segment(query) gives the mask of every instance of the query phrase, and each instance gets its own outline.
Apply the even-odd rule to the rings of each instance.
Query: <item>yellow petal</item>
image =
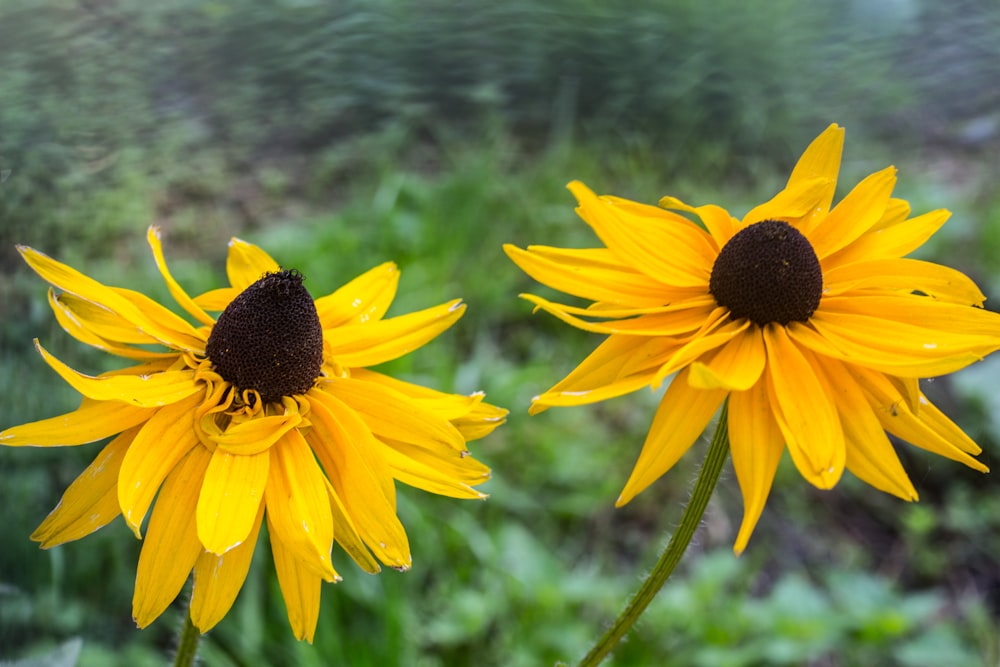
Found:
[[[920,409],[916,414],[911,410],[908,402],[886,375],[878,372],[856,367],[847,367],[852,375],[857,379],[884,428],[891,433],[916,446],[931,452],[962,463],[981,472],[988,472],[987,467],[968,454],[979,454],[981,449],[922,395]]]
[[[657,386],[671,374],[693,363],[706,354],[742,336],[749,330],[756,327],[748,319],[730,320],[728,308],[717,307],[704,321],[702,330],[696,335],[684,338],[690,340],[682,345],[667,362],[662,365],[657,372],[652,385]]]
[[[542,246],[529,246],[525,251],[507,243],[503,248],[508,257],[523,271],[539,282],[565,293],[587,299],[629,305],[636,307],[652,307],[662,305],[668,301],[670,288],[648,276],[633,269],[606,248],[590,249],[565,249]]]
[[[10,428],[0,433],[0,445],[11,446],[57,446],[78,445],[93,442],[121,432],[146,421],[154,414],[155,409],[137,407],[116,401],[88,402],[75,411],[58,416]]]
[[[652,384],[658,368],[675,354],[682,344],[668,339],[639,337],[622,335],[612,335],[583,360],[572,372],[543,394],[533,400],[532,414],[536,414],[548,406],[585,404],[625,394]]]
[[[830,297],[861,290],[904,293],[921,292],[943,301],[965,305],[982,306],[985,298],[974,282],[961,272],[942,265],[920,260],[899,258],[883,258],[839,266],[824,273],[824,296]]]
[[[53,286],[110,310],[131,323],[160,342],[173,348],[192,351],[204,351],[204,342],[192,326],[167,309],[148,298],[131,291],[108,287],[61,263],[29,247],[18,246],[19,252],[32,269]]]
[[[666,196],[659,200],[659,206],[669,209],[684,210],[695,214],[700,218],[714,241],[717,248],[721,249],[739,230],[740,222],[734,218],[724,209],[715,205],[706,205],[698,207],[691,206],[674,197]]]
[[[221,556],[245,542],[252,531],[268,480],[270,455],[268,451],[247,455],[231,454],[218,447],[211,456],[198,497],[196,516],[198,538],[206,551]]]
[[[674,379],[668,388],[660,404],[636,464],[616,503],[617,508],[623,506],[671,468],[690,447],[702,432],[729,392],[722,390],[698,390],[690,386],[688,379],[689,371],[685,368]]]
[[[824,268],[831,269],[837,266],[879,258],[900,258],[912,252],[924,244],[944,223],[950,216],[950,212],[944,209],[933,211],[890,227],[874,230],[859,237],[838,252],[824,259]]]
[[[355,278],[329,295],[316,299],[315,304],[322,327],[328,329],[349,324],[360,324],[381,319],[389,308],[396,294],[400,273],[394,262],[386,262],[370,270]]]
[[[448,420],[422,408],[413,401],[386,386],[352,378],[344,378],[325,383],[322,390],[338,398],[360,415],[374,435],[428,446],[443,445],[457,452],[465,451],[465,441],[461,433]]]
[[[327,581],[334,581],[337,576],[330,559],[334,535],[332,517],[323,473],[303,436],[296,430],[291,430],[270,451],[270,470],[264,494],[269,528],[274,536],[288,549],[296,560]]]
[[[202,550],[192,518],[195,511],[199,489],[210,456],[206,449],[198,447],[190,450],[167,477],[152,513],[138,562],[133,603],[133,616],[139,628],[144,628],[154,621],[175,599],[183,587]]]
[[[789,220],[795,222],[799,219],[818,214],[822,211],[822,203],[836,184],[826,179],[812,179],[787,187],[778,193],[770,200],[750,210],[744,217],[742,221],[742,228],[766,220]]]
[[[266,274],[280,271],[280,266],[263,250],[255,245],[234,237],[229,241],[226,270],[230,285],[241,292]]]
[[[209,436],[211,440],[217,443],[220,449],[232,454],[243,455],[253,455],[266,451],[286,433],[302,423],[302,416],[296,411],[289,411],[281,415],[258,416],[245,422],[230,424],[223,433]]]
[[[817,364],[828,381],[828,386],[836,398],[846,443],[846,467],[863,481],[880,490],[908,501],[917,501],[917,494],[882,426],[861,388],[840,361],[824,358],[816,358]]]
[[[784,437],[793,461],[805,479],[819,488],[828,489],[834,486],[842,474],[846,456],[843,434],[835,403],[825,384],[818,376],[806,356],[789,338],[783,326],[770,324],[764,327],[764,338],[767,355],[767,368],[765,372],[768,394],[776,421]]]
[[[179,371],[167,371],[145,375],[120,375],[97,377],[82,374],[70,368],[51,355],[35,339],[35,345],[45,361],[52,368],[78,392],[89,398],[100,401],[121,401],[137,407],[148,408],[169,405],[192,395],[200,390],[199,384],[194,381],[194,372],[189,370]]]
[[[817,138],[813,140],[800,157],[789,178],[786,188],[791,188],[814,179],[826,179],[832,184],[817,205],[823,214],[828,211],[833,198],[841,162],[845,130],[835,124],[830,124]]]
[[[206,313],[201,307],[196,304],[169,272],[163,253],[159,226],[149,226],[147,233],[147,241],[151,247],[156,264],[171,294],[180,306],[203,324],[210,326],[214,325],[215,320]]]
[[[467,442],[482,438],[489,434],[505,422],[509,411],[505,409],[480,401],[466,414],[452,420],[453,425],[459,430]]]
[[[86,344],[111,354],[133,359],[153,359],[176,358],[176,351],[158,352],[121,344],[102,336],[97,332],[100,328],[100,324],[95,325],[93,320],[88,319],[89,314],[105,315],[121,322],[125,322],[109,311],[64,292],[57,296],[51,287],[48,293],[48,300],[57,320],[64,330],[76,339]],[[123,335],[130,337],[144,337],[149,339],[141,342],[156,343],[155,339],[145,336],[133,327]]]
[[[295,637],[299,640],[313,641],[320,608],[322,578],[298,559],[296,551],[285,546],[279,537],[280,532],[274,529],[269,513],[268,522],[270,543],[279,584],[286,607],[289,622]]]
[[[521,294],[520,297],[536,305],[536,309],[542,309],[574,327],[587,331],[604,334],[612,334],[617,333],[640,336],[681,336],[698,330],[716,307],[714,300],[708,299],[699,299],[692,307],[674,310],[670,312],[648,314],[637,317],[607,322],[592,322],[584,320],[569,313],[571,309],[531,294]],[[597,313],[603,317],[606,313]]]
[[[888,321],[924,329],[951,332],[973,338],[986,337],[988,341],[1000,339],[1000,314],[980,308],[940,301],[922,296],[920,295],[851,295],[824,299],[821,306],[824,314],[856,315],[884,319]],[[921,333],[921,339],[926,341],[926,335]],[[925,348],[933,351],[938,348]]]
[[[96,458],[66,490],[57,506],[31,535],[31,539],[40,543],[41,548],[47,549],[86,536],[106,525],[120,514],[117,493],[118,473],[126,452],[138,430],[133,428],[124,432],[107,444]]]
[[[942,329],[932,329],[910,325],[883,318],[857,314],[825,311],[822,306],[813,314],[809,324],[822,340],[818,342],[806,332],[807,327],[792,328],[794,340],[816,351],[848,362],[895,375],[914,377],[926,377],[951,373],[981,359],[1000,346],[1000,339],[983,335],[969,335]]]
[[[327,479],[326,484],[333,519],[335,540],[354,561],[366,572],[373,574],[378,573],[381,569],[377,561],[366,547],[346,509],[329,480]]]
[[[395,494],[391,473],[385,462],[378,454],[379,446],[363,421],[339,400],[318,390],[308,392],[312,407],[310,418],[313,427],[308,434],[309,442],[362,539],[380,561],[392,567],[407,569],[411,563],[409,546],[405,531],[395,512]]]
[[[455,498],[470,499],[485,499],[487,495],[478,491],[462,481],[451,476],[436,466],[427,464],[409,456],[394,448],[381,443],[380,454],[386,462],[395,478],[404,483],[431,493]],[[454,457],[461,458],[461,454],[455,452]],[[487,481],[488,477],[478,481],[482,482]]]
[[[222,312],[241,291],[239,288],[227,287],[208,291],[194,298],[194,302],[201,308],[208,311]]]
[[[229,612],[247,576],[257,541],[264,514],[264,508],[262,503],[259,508],[252,528],[246,540],[222,556],[202,551],[195,564],[193,572],[194,580],[190,611],[191,619],[194,625],[202,633],[209,631]]]
[[[467,452],[458,452],[452,449],[442,446],[434,448],[423,447],[400,441],[378,439],[389,447],[402,455],[468,486],[475,486],[486,482],[490,477],[490,469],[485,465],[474,458]],[[393,463],[386,458],[390,468],[394,468]]]
[[[463,315],[466,306],[459,299],[420,311],[364,324],[351,325],[324,330],[324,336],[330,345],[330,351],[341,365],[351,367],[375,365],[398,358],[422,346],[448,328]]]
[[[137,537],[141,537],[140,525],[163,480],[190,450],[201,444],[194,428],[193,414],[201,401],[202,396],[193,396],[160,409],[143,425],[125,456],[118,478],[118,498],[124,518]],[[192,495],[197,496],[197,492],[193,490]]]
[[[763,372],[766,359],[761,328],[754,325],[718,349],[714,355],[705,362],[698,361],[692,362],[689,380],[693,387],[701,389],[725,389],[733,391],[743,391],[755,385]]]
[[[733,550],[737,555],[743,552],[765,506],[784,447],[784,438],[772,413],[765,382],[759,382],[745,391],[733,392],[729,399],[728,425],[733,465],[742,494],[744,506],[743,517]]]
[[[610,200],[599,198],[581,182],[575,181],[567,185],[579,202],[577,214],[592,227],[602,241],[619,259],[658,281],[670,286],[683,287],[707,286],[712,265],[717,253],[710,236],[693,223],[668,212],[649,206],[660,214],[660,218],[637,215],[632,208],[622,208]]]
[[[825,218],[821,219],[810,233],[808,239],[817,256],[821,260],[848,245],[878,223],[887,207],[891,194],[896,182],[896,168],[890,167],[864,178]]]

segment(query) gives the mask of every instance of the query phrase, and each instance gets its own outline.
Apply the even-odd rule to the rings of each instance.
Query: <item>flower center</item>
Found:
[[[240,390],[256,390],[264,402],[278,402],[282,397],[306,392],[320,374],[323,360],[323,332],[312,297],[303,285],[303,276],[295,270],[283,270],[265,275],[240,293],[220,315],[207,342],[206,355],[217,373]]]
[[[792,321],[806,322],[820,304],[823,282],[821,266],[813,248],[805,236],[786,222],[775,220],[766,220],[751,225],[734,235],[721,250],[712,268],[709,290],[719,305],[729,308],[734,319],[747,318],[759,326],[774,322],[786,325]]]

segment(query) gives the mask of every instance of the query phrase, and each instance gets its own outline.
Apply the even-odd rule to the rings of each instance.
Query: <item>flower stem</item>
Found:
[[[184,624],[182,628],[178,643],[176,655],[174,661],[174,667],[193,667],[195,664],[201,633],[194,625],[191,619],[190,610],[186,610]]]
[[[580,663],[578,667],[597,667],[613,649],[635,623],[671,575],[687,548],[700,523],[728,455],[729,445],[727,419],[728,401],[723,404],[716,431],[678,528],[673,534],[667,546],[651,572],[620,615]]]

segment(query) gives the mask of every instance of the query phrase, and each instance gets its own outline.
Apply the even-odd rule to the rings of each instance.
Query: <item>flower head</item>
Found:
[[[158,228],[147,234],[155,261],[174,299],[199,324],[193,324],[138,292],[102,284],[29,247],[18,247],[27,264],[52,285],[48,300],[63,329],[82,342],[134,362],[132,366],[93,377],[74,371],[35,343],[44,360],[84,397],[80,408],[70,413],[0,432],[0,444],[11,446],[74,446],[114,436],[31,537],[46,548],[83,537],[122,515],[138,538],[147,513],[149,520],[138,563],[133,615],[140,628],[150,624],[173,602],[191,572],[195,575],[190,619],[204,633],[225,616],[244,582],[262,523],[267,522],[270,543],[291,626],[297,637],[312,640],[318,616],[321,582],[340,580],[330,560],[334,540],[366,571],[376,573],[382,564],[404,570],[412,563],[406,534],[396,515],[395,480],[435,493],[460,498],[485,498],[473,487],[489,479],[489,469],[469,455],[465,442],[485,436],[504,421],[506,411],[483,402],[482,393],[466,396],[441,393],[366,368],[404,355],[439,335],[464,313],[459,299],[412,314],[384,318],[395,294],[400,272],[392,262],[375,267],[330,294],[313,300],[297,270],[284,270],[259,247],[233,238],[226,263],[230,286],[191,298],[173,278],[165,264]]]
[[[744,500],[744,516],[734,549],[742,552],[762,511],[782,452],[787,449],[802,477],[821,489],[833,488],[846,468],[871,486],[911,501],[918,497],[886,433],[984,472],[987,468],[973,457],[981,449],[921,394],[918,379],[956,371],[1000,348],[1000,315],[983,309],[984,296],[966,275],[941,265],[905,257],[925,242],[950,216],[944,209],[912,217],[907,202],[891,197],[896,178],[893,167],[869,175],[832,209],[843,144],[844,129],[832,124],[804,151],[783,190],[739,220],[715,204],[694,207],[667,196],[655,207],[594,193],[577,181],[568,186],[579,202],[578,213],[605,245],[590,249],[505,246],[508,256],[531,277],[556,289],[594,302],[585,308],[555,303],[534,295],[521,296],[574,327],[607,335],[607,339],[568,376],[534,400],[530,411],[595,402],[659,384],[676,373],[661,402],[637,462],[616,504],[624,505],[673,466],[697,438],[725,399],[729,399],[728,426],[733,463]]]

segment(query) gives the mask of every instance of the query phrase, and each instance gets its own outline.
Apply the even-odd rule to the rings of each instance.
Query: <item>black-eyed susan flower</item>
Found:
[[[173,297],[196,325],[135,290],[104,285],[30,247],[18,247],[25,261],[52,286],[48,300],[62,328],[82,342],[134,362],[132,366],[93,377],[74,371],[35,342],[45,361],[84,397],[80,408],[70,413],[0,432],[0,444],[11,446],[79,445],[114,436],[31,537],[45,549],[83,537],[121,516],[138,537],[149,515],[137,570],[132,616],[144,628],[169,607],[193,571],[190,621],[204,633],[225,617],[245,579],[262,524],[266,521],[271,549],[292,629],[298,638],[312,641],[319,611],[321,582],[340,579],[330,560],[334,540],[367,572],[377,572],[382,564],[404,570],[412,564],[407,536],[396,514],[395,480],[438,494],[461,498],[484,498],[474,487],[488,479],[489,469],[468,454],[465,442],[485,436],[504,421],[506,411],[485,403],[481,393],[465,396],[437,392],[368,369],[420,347],[461,318],[465,307],[458,299],[412,314],[384,317],[396,293],[400,273],[392,262],[375,267],[330,294],[313,300],[296,270],[283,270],[263,249],[238,239],[231,240],[226,265],[230,286],[191,298],[166,269],[158,228],[146,235],[156,263]]]
[[[530,411],[595,402],[660,384],[673,374],[634,468],[616,504],[621,507],[671,468],[690,447],[728,396],[728,427],[733,463],[744,500],[744,517],[734,546],[742,552],[762,511],[784,449],[804,478],[821,489],[834,487],[845,468],[870,485],[909,501],[918,497],[886,433],[984,472],[988,469],[973,457],[981,449],[922,394],[917,380],[958,370],[1000,348],[1000,315],[983,309],[984,295],[966,275],[945,266],[905,257],[925,242],[946,220],[950,212],[941,209],[911,218],[908,202],[891,197],[897,174],[893,166],[868,176],[832,208],[843,144],[843,129],[832,124],[804,151],[783,190],[738,220],[718,205],[691,206],[667,196],[654,207],[611,196],[598,197],[581,182],[568,185],[580,204],[577,211],[605,246],[588,249],[505,246],[508,256],[531,277],[556,289],[594,302],[584,309],[529,295],[523,297],[572,326],[608,336],[570,375],[534,400]]]

